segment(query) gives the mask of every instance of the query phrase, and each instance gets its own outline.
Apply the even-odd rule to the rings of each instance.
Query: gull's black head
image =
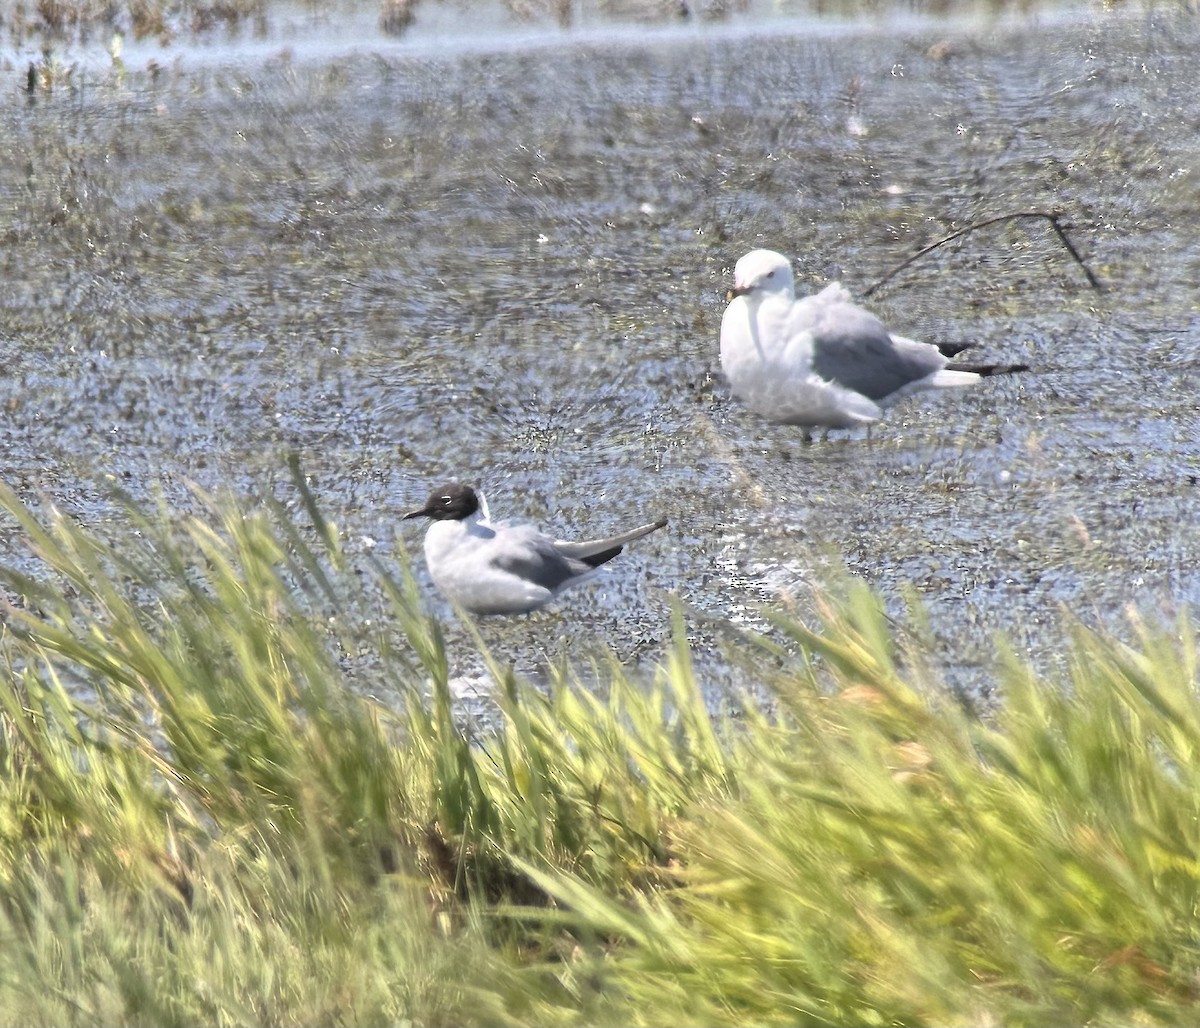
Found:
[[[470,487],[456,483],[451,483],[443,486],[431,493],[424,507],[404,515],[404,519],[427,517],[434,520],[463,520],[480,510],[477,493]]]

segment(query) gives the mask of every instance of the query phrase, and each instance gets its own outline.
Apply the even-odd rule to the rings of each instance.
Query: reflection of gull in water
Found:
[[[664,519],[609,538],[578,542],[556,540],[530,525],[491,521],[485,498],[469,487],[452,483],[433,492],[423,507],[408,514],[404,518],[427,517],[434,520],[424,539],[425,562],[438,589],[452,602],[476,614],[524,613],[541,606],[564,590],[590,578],[597,568],[617,556],[626,544],[666,525]]]
[[[877,422],[885,407],[920,389],[970,386],[984,376],[1025,370],[1025,365],[962,365],[947,367],[948,359],[964,347],[943,348],[890,334],[877,317],[852,303],[847,289],[834,282],[816,295],[796,300],[790,262],[777,252],[759,249],[749,252],[737,262],[731,299],[721,326],[721,361],[734,393],[758,413],[772,421],[789,424],[843,428]]]

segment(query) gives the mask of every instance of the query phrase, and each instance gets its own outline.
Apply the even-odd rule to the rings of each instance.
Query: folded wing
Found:
[[[653,523],[639,527],[624,533],[602,539],[575,542],[561,541],[554,541],[553,545],[557,551],[565,557],[582,562],[592,569],[612,559],[620,553],[625,545],[667,525],[667,519],[661,519]]]

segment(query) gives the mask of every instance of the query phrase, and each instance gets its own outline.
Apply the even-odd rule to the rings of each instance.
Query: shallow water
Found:
[[[933,647],[949,685],[983,693],[998,630],[1038,664],[1056,660],[1065,606],[1087,621],[1117,624],[1126,605],[1166,612],[1200,600],[1197,399],[1200,345],[1196,16],[1151,8],[1066,22],[1057,16],[829,33],[788,25],[560,35],[558,43],[440,50],[424,41],[364,43],[306,58],[302,48],[217,59],[197,53],[78,76],[73,89],[5,94],[0,111],[9,158],[1,163],[0,475],[28,496],[47,495],[90,524],[114,518],[104,480],[190,508],[188,485],[288,495],[285,453],[297,450],[325,509],[362,548],[419,547],[420,527],[397,519],[447,477],[483,486],[496,515],[531,518],[566,536],[605,533],[664,514],[672,526],[632,546],[595,584],[535,617],[485,623],[486,638],[524,670],[605,641],[626,661],[655,661],[668,635],[671,597],[686,604],[704,680],[715,690],[737,674],[709,617],[762,629],[758,604],[777,601],[809,616],[809,590],[843,565],[879,589],[897,614],[911,590],[927,605]],[[1106,286],[1096,294],[1041,221],[987,228],[923,258],[873,295],[868,305],[906,335],[978,341],[972,358],[1028,362],[1031,373],[904,402],[870,435],[839,432],[807,445],[798,430],[765,424],[730,399],[716,360],[719,322],[734,260],[760,244],[794,255],[799,286],[815,288],[837,276],[858,294],[922,245],[972,221],[1021,209],[1065,210],[1074,241]],[[11,534],[0,543],[5,560],[23,559]]]

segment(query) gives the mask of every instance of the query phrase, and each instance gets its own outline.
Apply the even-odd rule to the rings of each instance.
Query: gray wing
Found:
[[[655,522],[633,529],[621,534],[601,539],[575,542],[561,541],[554,541],[553,545],[564,556],[582,561],[594,568],[612,559],[620,553],[625,545],[667,525],[667,519],[661,519]]]
[[[911,383],[924,378],[945,366],[947,360],[934,346],[890,335],[879,320],[868,312],[849,303],[836,303],[825,310],[812,328],[812,369],[821,377],[877,401]]]
[[[531,526],[510,526],[502,547],[498,547],[490,562],[496,568],[524,579],[553,592],[572,579],[582,576],[592,570],[592,565],[560,551],[553,540]]]

